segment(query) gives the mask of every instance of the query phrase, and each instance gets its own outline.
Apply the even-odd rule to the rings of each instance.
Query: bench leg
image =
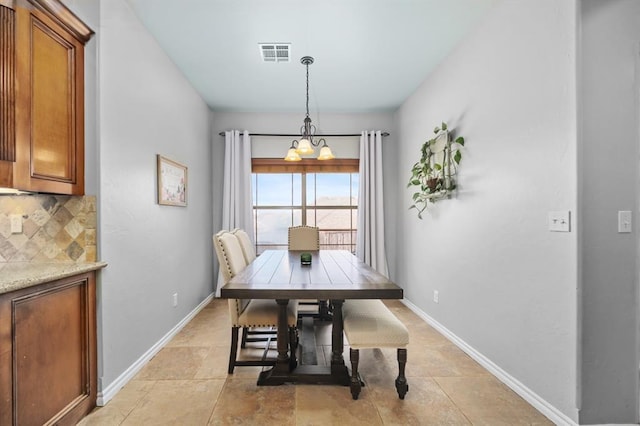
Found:
[[[352,370],[352,374],[350,380],[350,388],[353,400],[357,400],[362,387],[359,377],[358,373],[359,355],[359,350],[357,349],[350,348],[350,358]]]
[[[397,355],[399,370],[399,374],[395,382],[396,389],[400,399],[404,399],[405,396],[408,391],[408,384],[405,375],[405,367],[407,360],[407,348],[397,348]]]
[[[239,327],[232,327],[231,332],[231,340],[230,353],[228,369],[228,374],[233,374],[234,370],[237,352]]]

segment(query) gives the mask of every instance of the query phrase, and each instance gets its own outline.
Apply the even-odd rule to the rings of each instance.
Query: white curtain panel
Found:
[[[358,215],[356,249],[356,256],[361,260],[383,275],[388,276],[388,270],[385,250],[384,229],[383,186],[382,151],[382,136],[381,131],[362,131],[360,141],[359,186]]]
[[[224,173],[222,229],[231,230],[235,228],[245,229],[253,243],[255,241],[253,223],[253,209],[251,183],[251,144],[249,132],[245,130],[241,136],[239,130],[225,131],[225,150]],[[216,288],[216,297],[220,297],[220,289],[224,284],[224,280],[219,272],[218,279],[218,284]]]

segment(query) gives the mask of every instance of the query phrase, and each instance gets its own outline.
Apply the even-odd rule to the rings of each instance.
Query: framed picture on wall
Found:
[[[162,205],[179,206],[187,206],[187,181],[187,167],[179,163],[157,154],[157,177],[158,199],[158,204]]]

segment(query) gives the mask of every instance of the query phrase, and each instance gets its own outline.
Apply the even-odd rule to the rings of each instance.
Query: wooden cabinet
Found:
[[[94,33],[57,0],[0,0],[0,74],[0,156],[0,185],[28,191],[84,195],[84,45]]]
[[[0,295],[0,425],[40,425],[45,424],[74,425],[95,407],[97,387],[96,351],[95,272],[94,271]]]

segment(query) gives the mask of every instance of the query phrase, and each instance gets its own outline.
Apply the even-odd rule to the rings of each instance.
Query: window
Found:
[[[300,225],[319,226],[321,249],[343,249],[355,252],[357,220],[357,207],[359,176],[357,172],[353,172],[354,167],[328,172],[307,171],[280,173],[276,172],[256,172],[255,162],[252,177],[254,220],[254,228],[256,239],[256,250],[258,254],[268,249],[287,249],[288,227]]]

